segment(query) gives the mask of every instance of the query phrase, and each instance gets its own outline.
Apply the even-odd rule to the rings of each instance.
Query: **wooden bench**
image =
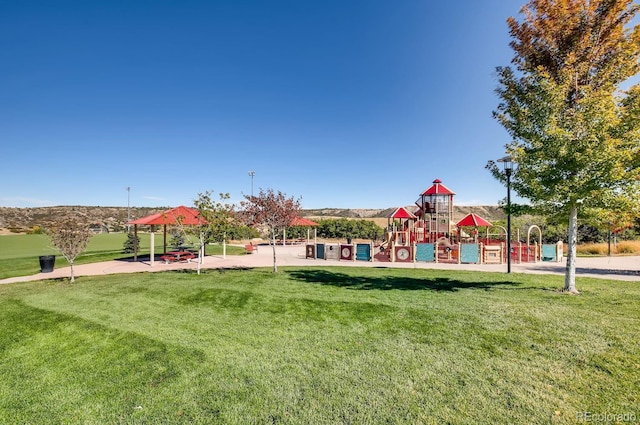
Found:
[[[250,244],[246,244],[248,245],[245,245],[246,254],[251,254],[255,251],[256,252],[258,251],[258,247],[256,245]]]

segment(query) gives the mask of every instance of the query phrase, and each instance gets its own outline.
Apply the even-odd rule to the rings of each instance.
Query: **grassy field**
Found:
[[[632,282],[579,279],[580,297],[561,294],[561,276],[477,273],[426,270],[331,267],[327,268],[284,268],[277,275],[265,270],[207,270],[201,276],[185,271],[80,278],[73,286],[66,279],[0,286],[0,423],[244,424],[248,423],[333,424],[395,423],[418,424],[520,423],[543,424],[581,423],[582,412],[601,415],[632,414],[639,419],[640,382],[640,287]]]
[[[6,235],[0,236],[0,279],[12,277],[36,274],[40,271],[39,256],[57,254],[55,267],[64,267],[68,265],[67,261],[52,247],[48,238],[44,235]],[[123,245],[126,239],[126,233],[111,233],[109,234],[98,234],[92,237],[86,251],[77,258],[74,264],[83,264],[100,261],[106,261],[131,257],[132,254],[122,254]],[[149,255],[150,249],[150,238],[148,233],[140,232],[140,255]],[[163,253],[163,235],[156,235],[154,239],[155,253]],[[222,246],[210,245],[207,249],[207,255],[219,255],[222,251]],[[228,246],[226,251],[230,255],[239,255],[245,252],[244,248]]]

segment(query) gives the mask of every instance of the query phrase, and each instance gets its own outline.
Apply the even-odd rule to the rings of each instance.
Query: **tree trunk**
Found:
[[[205,243],[203,233],[202,235],[202,231],[199,236],[199,240],[197,264],[197,274],[200,275],[201,273],[201,267],[203,263],[203,259],[205,250]]]
[[[273,271],[276,272],[278,271],[277,266],[276,247],[276,243],[275,230],[272,234],[272,240],[273,258]]]
[[[75,280],[74,271],[74,265],[73,267],[74,262],[73,260],[71,261],[69,261],[70,267],[70,281],[72,284]]]
[[[566,268],[564,291],[573,294],[580,294],[576,288],[576,264],[577,242],[577,205],[572,205],[570,212],[568,234],[568,250]]]

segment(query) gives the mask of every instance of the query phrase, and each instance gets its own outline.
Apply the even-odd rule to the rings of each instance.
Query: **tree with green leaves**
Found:
[[[70,281],[75,282],[74,265],[75,259],[84,251],[93,235],[90,229],[88,221],[83,215],[73,214],[68,214],[51,223],[45,230],[53,245],[64,257],[70,265]]]
[[[234,222],[234,206],[226,201],[230,199],[230,193],[219,193],[218,200],[214,200],[212,196],[213,191],[207,191],[198,195],[198,199],[194,201],[194,206],[198,210],[201,220],[200,224],[193,226],[189,226],[188,231],[197,237],[199,249],[198,264],[197,271],[200,275],[201,266],[205,251],[206,244],[210,242],[224,242],[227,234],[232,227]]]
[[[640,28],[630,24],[639,7],[630,0],[531,0],[521,10],[523,17],[521,22],[512,17],[507,20],[512,40],[510,45],[514,51],[513,66],[497,67],[499,105],[493,115],[512,137],[513,141],[506,145],[507,152],[518,165],[512,176],[512,187],[521,197],[529,200],[532,208],[548,215],[566,217],[568,224],[568,250],[564,291],[577,294],[575,279],[578,214],[582,208],[614,208],[621,205],[636,205],[640,197],[640,84],[632,85],[629,79],[638,73],[640,54]],[[498,180],[505,181],[505,177],[495,162],[491,161],[486,166]]]
[[[285,194],[279,191],[276,194],[273,189],[264,190],[260,188],[258,196],[245,195],[245,200],[241,202],[242,216],[246,223],[253,226],[265,226],[269,235],[269,240],[273,250],[273,271],[277,273],[276,238],[280,231],[290,226],[293,220],[299,215],[300,207],[300,200],[292,197],[288,198]]]

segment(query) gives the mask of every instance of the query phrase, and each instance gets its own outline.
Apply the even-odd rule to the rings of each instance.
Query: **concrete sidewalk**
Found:
[[[278,266],[343,266],[364,267],[463,270],[491,272],[506,272],[507,264],[456,264],[419,262],[415,263],[396,263],[305,259],[305,245],[276,246]],[[587,277],[633,281],[640,281],[640,257],[636,256],[577,258],[576,277]],[[197,270],[197,262],[164,264],[160,261],[155,261],[153,266],[147,261],[116,260],[104,262],[79,265],[74,267],[75,276],[103,275],[125,273],[158,272],[173,270]],[[202,268],[238,268],[271,267],[273,263],[273,252],[271,246],[260,246],[258,251],[248,255],[230,256],[208,256],[203,259]],[[512,273],[556,274],[565,275],[566,259],[561,262],[512,263]],[[0,284],[62,278],[68,278],[70,274],[70,267],[62,267],[51,272],[0,280]]]

